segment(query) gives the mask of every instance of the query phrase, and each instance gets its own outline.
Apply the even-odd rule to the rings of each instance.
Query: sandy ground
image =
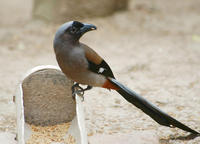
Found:
[[[84,36],[81,41],[94,48],[109,64],[112,68],[118,80],[145,97],[147,99],[177,119],[194,129],[200,132],[200,31],[200,7],[199,9],[200,1],[196,0],[185,0],[179,1],[170,0],[166,1],[162,0],[143,1],[137,0],[131,0],[129,10],[125,12],[121,12],[105,18],[85,19],[81,21],[92,23],[98,27],[98,31],[91,32]],[[28,21],[26,19],[20,23],[13,23],[6,25],[4,21],[0,21],[0,62],[1,70],[0,75],[1,79],[0,88],[0,131],[14,133],[16,128],[15,113],[15,108],[12,99],[18,81],[27,70],[37,65],[48,64],[57,65],[53,51],[52,44],[53,37],[58,25],[46,24],[36,21]],[[188,133],[178,129],[171,129],[159,125],[135,107],[128,103],[115,92],[110,92],[99,88],[95,88],[85,94],[85,101],[86,123],[89,136],[96,134],[132,133],[136,130],[152,130],[159,138],[160,143],[186,143],[191,144],[196,143],[200,143],[200,137],[189,140],[180,136],[187,136]]]

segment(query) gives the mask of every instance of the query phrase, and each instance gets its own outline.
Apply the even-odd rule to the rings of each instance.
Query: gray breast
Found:
[[[74,74],[75,73],[77,74],[83,72],[87,70],[87,60],[86,60],[84,52],[82,48],[78,47],[73,47],[72,49],[68,48],[63,49],[63,50],[56,54],[57,60],[59,65],[64,73],[69,76],[70,75]]]
[[[79,47],[74,47],[69,53],[69,57],[67,58],[69,65],[71,68],[79,71],[86,70],[87,68],[87,61],[85,57],[85,54],[83,49]]]

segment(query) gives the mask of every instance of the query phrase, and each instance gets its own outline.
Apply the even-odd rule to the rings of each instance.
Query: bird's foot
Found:
[[[83,88],[79,86],[79,83],[75,83],[72,87],[72,96],[74,100],[76,95],[76,94],[82,98],[82,101],[84,101],[84,89]]]
[[[83,88],[79,86],[79,83],[75,83],[72,87],[72,96],[74,100],[75,98],[75,96],[76,94],[82,98],[82,101],[84,101],[84,92],[91,89],[93,87],[91,86],[87,86],[84,90]]]
[[[93,87],[88,85],[84,90],[85,91],[92,89],[92,88]]]

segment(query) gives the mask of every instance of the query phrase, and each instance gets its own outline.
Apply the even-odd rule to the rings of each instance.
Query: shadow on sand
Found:
[[[176,136],[172,135],[168,136],[171,138],[168,138],[164,139],[166,138],[160,139],[160,143],[164,144],[168,144],[170,140],[177,140],[186,141],[190,140],[195,139],[195,138],[200,136],[200,134],[188,134],[190,135],[182,136]]]

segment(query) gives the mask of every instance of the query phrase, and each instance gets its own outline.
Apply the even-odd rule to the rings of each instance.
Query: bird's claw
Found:
[[[76,94],[82,98],[82,101],[84,101],[84,92],[88,90],[92,89],[92,86],[89,86],[88,84],[87,88],[83,89],[83,88],[79,86],[79,83],[75,83],[72,87],[72,96],[74,100],[75,98],[75,96]]]
[[[76,84],[72,86],[72,96],[74,100],[76,95],[76,94],[82,98],[82,101],[84,101],[84,89],[83,88],[78,85],[80,84]]]

